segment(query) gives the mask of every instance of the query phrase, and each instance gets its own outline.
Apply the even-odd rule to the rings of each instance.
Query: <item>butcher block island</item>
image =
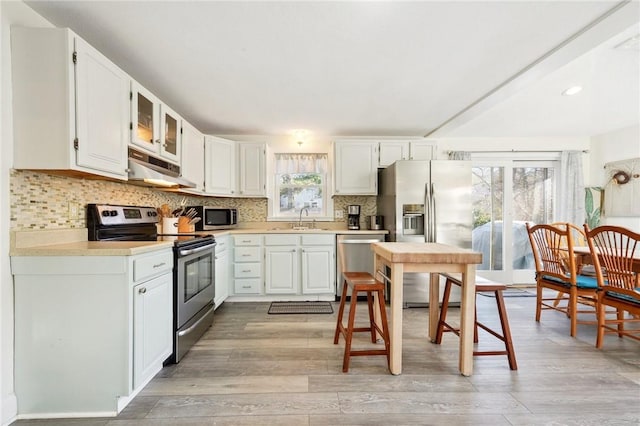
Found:
[[[402,370],[402,331],[403,273],[408,272],[431,272],[430,282],[439,282],[439,273],[462,273],[462,288],[460,334],[459,368],[462,375],[469,376],[473,373],[473,345],[475,302],[475,265],[482,262],[482,254],[477,252],[445,244],[431,243],[383,242],[371,244],[375,257],[375,271],[383,271],[385,266],[391,270],[389,277],[391,285],[390,298],[391,308],[390,349],[390,369],[393,374],[400,374]],[[429,307],[429,337],[434,342],[439,316],[439,286],[434,284],[430,288]]]

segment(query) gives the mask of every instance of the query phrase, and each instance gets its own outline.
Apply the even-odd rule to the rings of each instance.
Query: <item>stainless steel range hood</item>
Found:
[[[149,187],[182,188],[195,188],[196,184],[179,176],[180,172],[180,167],[136,150],[129,147],[128,178],[129,183]]]

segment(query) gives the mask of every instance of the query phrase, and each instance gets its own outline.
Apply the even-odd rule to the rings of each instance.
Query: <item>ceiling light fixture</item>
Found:
[[[303,145],[306,140],[308,134],[308,130],[304,129],[295,129],[297,130],[293,130],[293,132],[294,138],[296,142],[300,147]]]
[[[572,86],[563,91],[562,94],[564,96],[571,96],[576,94],[582,91],[582,86]]]

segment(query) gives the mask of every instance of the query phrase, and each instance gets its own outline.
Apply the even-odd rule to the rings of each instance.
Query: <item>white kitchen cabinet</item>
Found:
[[[410,153],[409,160],[430,160],[435,159],[436,145],[434,142],[416,141],[412,141],[410,144]]]
[[[220,236],[215,238],[217,243],[215,250],[215,289],[214,304],[216,309],[226,300],[229,295],[229,248],[228,250],[229,242],[229,236]]]
[[[150,153],[180,166],[181,154],[181,119],[178,114],[138,83],[132,80],[130,97],[131,101],[131,145],[141,148]]]
[[[173,290],[172,279],[173,253],[170,247],[133,256],[13,256],[11,261],[15,290],[15,390],[19,402],[18,416],[70,417],[115,415],[122,410],[162,367],[162,363],[172,352]]]
[[[158,372],[157,368],[172,352],[172,316],[166,313],[173,311],[173,295],[172,274],[165,274],[161,276],[139,284],[133,287],[134,308],[133,323],[134,345],[133,349],[134,359],[134,377],[133,382],[134,388],[146,383]]]
[[[234,270],[234,294],[249,295],[257,295],[262,294],[262,264],[263,260],[262,251],[262,235],[254,234],[256,235],[239,235],[233,236],[234,246],[233,250]]]
[[[127,144],[129,132],[129,78],[123,71],[70,30],[62,28],[43,28],[11,27],[12,56],[14,156],[13,167],[19,169],[29,169],[76,174],[88,173],[123,180],[127,180]]]
[[[384,141],[379,143],[379,158],[378,167],[383,168],[388,166],[399,160],[429,160],[433,159],[435,150],[435,142],[411,141]]]
[[[409,145],[409,141],[388,141],[379,143],[379,159],[378,166],[383,168],[388,166],[399,160],[405,160],[409,159],[409,153],[410,149]]]
[[[335,233],[294,233],[241,234],[233,236],[234,244],[234,275],[233,300],[333,300],[335,296]]]
[[[204,135],[189,123],[184,120],[182,122],[182,151],[181,174],[183,178],[196,184],[196,188],[185,188],[182,192],[201,194],[204,190],[205,173],[204,148]]]
[[[334,195],[377,195],[377,183],[378,147],[376,142],[368,141],[362,141],[344,140],[334,142],[335,164]]]
[[[296,235],[272,234],[268,234],[264,236],[265,252],[265,294],[297,294],[299,291],[299,251],[300,237]]]
[[[236,143],[233,141],[213,136],[206,135],[205,138],[205,193],[209,195],[228,196],[236,196]]]
[[[265,168],[266,160],[266,143],[256,143],[240,142],[237,144],[238,150],[238,195],[242,197],[264,197],[266,194],[266,172]]]
[[[335,294],[335,235],[318,235],[302,235],[301,262],[302,294],[323,294],[330,293]]]

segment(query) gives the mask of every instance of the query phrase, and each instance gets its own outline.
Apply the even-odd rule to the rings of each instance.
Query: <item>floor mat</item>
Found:
[[[333,314],[333,308],[331,302],[272,302],[268,310],[268,314]]]

